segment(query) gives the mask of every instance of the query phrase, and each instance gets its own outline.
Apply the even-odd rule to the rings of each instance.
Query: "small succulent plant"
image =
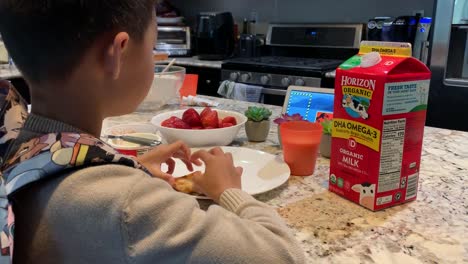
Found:
[[[264,120],[268,120],[272,114],[273,113],[269,110],[263,107],[248,107],[248,110],[245,111],[245,115],[250,121],[259,122],[263,121]]]
[[[273,121],[273,122],[278,125],[279,125],[286,122],[295,121],[304,121],[303,117],[299,114],[287,115],[289,114],[284,114],[277,118]]]
[[[321,123],[321,124],[323,128],[323,134],[326,135],[332,135],[332,127],[333,125],[332,120],[326,120],[322,122]]]

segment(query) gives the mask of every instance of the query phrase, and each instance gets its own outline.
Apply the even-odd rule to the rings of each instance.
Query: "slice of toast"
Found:
[[[194,187],[193,176],[201,174],[201,172],[200,171],[196,171],[194,172],[189,174],[182,177],[176,178],[175,181],[174,189],[180,192],[188,194],[199,194],[195,192]]]

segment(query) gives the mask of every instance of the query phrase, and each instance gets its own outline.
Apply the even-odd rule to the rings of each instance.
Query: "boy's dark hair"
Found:
[[[0,0],[0,33],[11,56],[18,67],[29,81],[37,83],[47,80],[64,78],[73,68],[77,66],[82,56],[98,38],[110,33],[115,33],[119,31],[127,31],[131,37],[138,40],[142,39],[151,20],[155,7],[155,0]]]

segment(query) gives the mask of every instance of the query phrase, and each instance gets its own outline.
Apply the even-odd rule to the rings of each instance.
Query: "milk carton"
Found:
[[[362,42],[359,54],[346,61],[337,69],[336,76],[332,147],[329,187],[331,191],[371,210],[379,210],[399,204],[415,200],[417,195],[419,172],[431,72],[423,63],[411,57],[411,45],[406,43]]]

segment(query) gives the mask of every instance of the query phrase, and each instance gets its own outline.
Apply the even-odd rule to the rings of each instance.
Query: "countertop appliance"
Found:
[[[158,26],[158,38],[157,43],[155,49],[159,52],[163,52],[168,54],[173,57],[176,56],[190,56],[192,47],[191,42],[191,32],[190,27],[180,26]]]
[[[199,59],[204,60],[222,60],[228,58],[233,54],[235,41],[234,30],[234,20],[232,14],[228,12],[208,12],[206,13],[200,13],[197,18],[196,43],[196,48]]]
[[[428,63],[428,52],[429,44],[428,39],[432,23],[432,18],[428,17],[412,16],[401,16],[393,19],[387,18],[378,19],[380,18],[371,19],[368,24],[368,40],[378,40],[394,42],[404,42],[411,43],[413,47],[413,56],[426,64]],[[381,24],[381,30],[378,30],[378,25],[376,21]]]
[[[432,24],[432,18],[428,17],[421,17],[419,20],[418,25],[415,36],[415,39],[413,45],[413,56],[421,61],[426,64],[428,63],[428,58],[429,48],[430,44],[428,40]]]
[[[264,37],[260,35],[248,34],[242,34],[240,35],[239,46],[239,57],[255,57],[260,56],[261,52],[261,47],[265,44]]]
[[[262,86],[262,102],[267,104],[282,105],[286,94],[287,89],[290,85],[334,88],[334,71],[342,62],[358,52],[363,30],[363,24],[271,24],[268,31],[266,44],[269,49],[269,55],[251,58],[237,58],[226,60],[222,65],[222,80],[229,80],[246,84]]]
[[[434,8],[435,12],[434,22],[432,28],[432,42],[430,52],[430,66],[432,73],[428,110],[427,124],[431,126],[468,131],[468,123],[465,117],[468,116],[468,109],[466,106],[466,101],[468,97],[468,25],[463,23],[462,11],[467,10],[468,6],[467,1],[459,0],[437,0]]]
[[[367,25],[367,40],[372,41],[382,41],[382,30],[385,22],[386,22],[388,23],[391,19],[391,17],[376,17],[374,18],[369,20],[368,24]]]
[[[403,42],[414,43],[416,33],[418,25],[419,19],[421,17],[415,16],[401,16],[392,21],[387,21],[383,23],[382,34],[382,41]]]

